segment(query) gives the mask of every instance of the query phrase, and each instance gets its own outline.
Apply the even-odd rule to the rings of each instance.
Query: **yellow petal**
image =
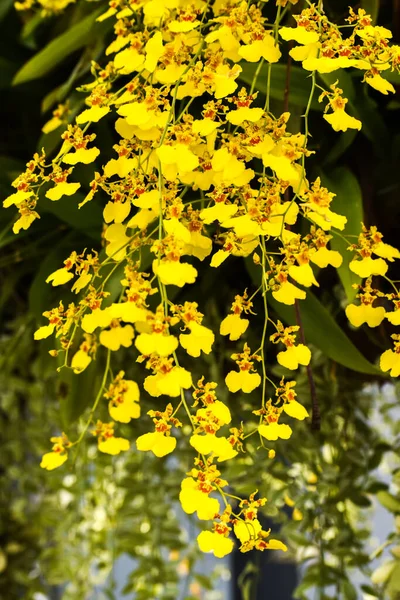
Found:
[[[387,263],[382,258],[374,259],[370,257],[360,259],[359,261],[355,259],[350,262],[349,266],[350,270],[362,278],[366,278],[375,275],[385,275],[388,268]]]
[[[244,121],[256,122],[260,120],[264,113],[264,110],[261,108],[254,108],[242,107],[238,109],[230,112],[226,116],[227,121],[235,125],[241,125]]]
[[[254,520],[237,521],[234,526],[234,534],[239,540],[242,544],[247,542],[253,539],[253,540],[257,539],[258,533],[262,531],[262,527],[258,519],[252,519]]]
[[[232,341],[238,340],[241,336],[247,329],[249,324],[249,319],[242,319],[239,315],[233,314],[228,316],[221,322],[220,329],[220,335],[229,335],[229,339]]]
[[[161,31],[157,31],[151,39],[147,43],[145,47],[146,55],[146,59],[143,67],[151,73],[155,70],[158,61],[164,52],[164,50]]]
[[[221,223],[227,220],[231,217],[236,213],[238,209],[237,205],[231,204],[216,203],[215,206],[204,209],[200,212],[200,219],[206,224],[210,224],[215,221],[219,221]]]
[[[105,222],[109,223],[113,221],[116,223],[122,223],[128,216],[130,212],[131,206],[130,201],[124,202],[108,202],[105,207],[103,211],[103,217]]]
[[[222,558],[233,551],[234,545],[232,540],[222,535],[215,532],[203,531],[198,535],[197,539],[199,548],[203,552],[213,552],[214,556],[218,558]]]
[[[277,358],[278,363],[287,368],[291,370],[294,370],[298,368],[299,364],[305,365],[305,366],[309,364],[311,357],[311,353],[308,347],[302,344],[298,344],[300,345],[288,347],[285,351],[278,353]]]
[[[84,315],[81,324],[83,330],[87,333],[93,333],[98,326],[103,328],[108,327],[111,322],[114,315],[111,313],[110,308],[102,309],[98,308],[88,314]]]
[[[121,346],[126,347],[131,347],[134,335],[134,331],[132,325],[127,325],[123,326],[113,327],[108,330],[104,330],[100,333],[99,340],[102,345],[109,349],[113,351],[117,351]]]
[[[374,76],[365,78],[366,83],[378,91],[387,96],[388,92],[395,93],[395,89],[393,85],[388,81],[384,79],[381,75],[375,74]]]
[[[47,191],[45,195],[48,198],[53,201],[57,201],[64,195],[68,195],[68,196],[72,195],[81,187],[81,183],[68,183],[64,182],[56,185],[52,188]]]
[[[46,282],[46,283],[50,283],[51,282],[53,287],[54,286],[63,285],[74,277],[74,274],[66,269],[67,268],[61,268],[52,273],[47,277]]]
[[[326,247],[322,247],[315,252],[310,255],[310,260],[314,263],[321,268],[325,268],[330,265],[336,268],[340,267],[343,261],[343,259],[339,252],[327,249]]]
[[[291,401],[285,404],[283,408],[284,412],[293,418],[300,420],[303,420],[310,415],[309,414],[305,407],[295,400],[291,400]]]
[[[71,367],[74,373],[78,374],[85,370],[92,360],[92,359],[87,353],[82,350],[78,350],[74,355],[71,362]]]
[[[135,339],[135,345],[141,354],[147,356],[152,354],[156,354],[163,357],[167,357],[174,352],[178,346],[178,340],[175,336],[152,333],[150,334],[146,333],[142,333]]]
[[[101,452],[106,453],[112,455],[118,455],[121,451],[125,451],[129,450],[130,446],[129,440],[123,438],[117,437],[112,437],[98,443],[98,448]]]
[[[361,121],[347,114],[344,109],[336,110],[329,114],[325,114],[324,118],[332,127],[336,131],[347,131],[347,129],[355,129],[360,130],[362,125]]]
[[[53,470],[57,468],[63,464],[67,461],[68,457],[67,453],[62,454],[58,452],[50,452],[43,455],[42,460],[39,467],[49,470]]]
[[[182,287],[187,284],[194,283],[198,274],[196,269],[191,265],[187,263],[181,263],[176,261],[162,260],[158,266],[158,261],[156,258],[153,262],[153,271],[165,285],[175,285],[179,287]]]
[[[310,287],[311,285],[315,285],[319,287],[319,285],[314,276],[311,266],[307,263],[299,266],[295,265],[291,265],[288,271],[290,276],[303,286]]]
[[[279,302],[289,305],[293,305],[296,299],[306,299],[306,293],[295,286],[289,282],[285,282],[280,288],[279,290],[272,292],[273,297]]]
[[[258,430],[261,436],[265,437],[268,441],[275,441],[279,438],[284,439],[289,439],[292,433],[292,430],[289,425],[275,423],[271,423],[267,425],[264,424],[259,426]]]
[[[64,156],[62,160],[67,164],[74,165],[80,162],[87,164],[94,162],[97,157],[101,152],[96,148],[94,147],[89,149],[82,148],[77,150],[73,153],[69,153]]]
[[[229,390],[234,393],[241,390],[245,393],[251,393],[255,389],[261,384],[261,376],[257,373],[250,373],[247,371],[230,371],[226,377],[225,382]]]
[[[373,307],[372,305],[368,305],[362,304],[358,306],[351,304],[346,307],[345,313],[347,317],[351,324],[355,327],[360,327],[362,324],[367,323],[369,327],[374,327],[379,326],[385,317],[386,313],[384,307]]]
[[[314,31],[308,31],[305,27],[301,26],[297,26],[296,28],[288,27],[280,27],[279,32],[280,36],[286,41],[293,40],[303,45],[313,44],[319,41],[319,36],[318,32]]]
[[[49,325],[43,326],[36,330],[34,334],[34,339],[37,340],[44,339],[48,337],[53,334],[56,325],[50,324]]]
[[[140,417],[140,405],[136,402],[130,402],[125,400],[121,403],[118,403],[116,407],[111,401],[109,404],[109,413],[112,419],[119,422],[126,423],[130,422],[131,419],[136,419]]]
[[[380,366],[381,370],[385,372],[390,370],[390,375],[393,377],[398,377],[400,374],[400,354],[395,353],[391,349],[386,351],[381,355],[380,360]]]
[[[386,313],[386,317],[389,321],[391,323],[394,325],[400,325],[400,309],[396,309],[396,310],[392,312]]]
[[[89,121],[93,122],[97,122],[110,112],[110,108],[107,106],[99,107],[101,106],[93,106],[90,108],[85,110],[76,117],[77,124],[81,124],[85,123]]]
[[[268,546],[268,549],[275,550],[281,550],[285,552],[286,552],[288,548],[287,547],[285,544],[278,540],[273,539],[269,539],[267,542]]]
[[[215,337],[213,331],[197,323],[192,323],[190,326],[190,334],[181,334],[179,337],[179,341],[181,345],[187,352],[190,356],[199,357],[201,352],[208,354],[210,353]]]

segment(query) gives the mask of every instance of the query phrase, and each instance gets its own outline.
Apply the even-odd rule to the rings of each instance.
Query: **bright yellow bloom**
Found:
[[[320,73],[330,73],[336,70],[343,68],[358,67],[358,60],[345,57],[339,57],[335,58],[325,57],[309,57],[303,61],[302,65],[305,70],[312,71],[317,71]]]
[[[140,451],[152,451],[154,455],[158,457],[162,457],[173,452],[176,446],[176,438],[169,436],[165,435],[160,432],[157,431],[153,432],[147,433],[137,438],[136,443],[137,449]]]
[[[400,309],[397,309],[394,311],[386,313],[386,317],[390,323],[397,326],[398,325],[400,325]]]
[[[348,319],[354,327],[359,327],[366,322],[370,328],[379,326],[385,317],[386,313],[384,307],[374,307],[370,304],[361,303],[359,306],[351,304],[346,307],[345,312]]]
[[[243,521],[241,520],[236,522],[234,526],[234,534],[239,540],[242,544],[247,542],[252,539],[258,539],[258,534],[262,531],[262,527],[258,519],[257,519]]]
[[[291,265],[288,270],[289,275],[297,282],[302,285],[308,287],[315,285],[319,287],[319,285],[314,276],[313,271],[309,263],[304,263],[299,266],[297,265]]]
[[[228,316],[220,323],[220,334],[226,336],[224,335],[229,335],[229,339],[232,341],[238,340],[241,336],[247,329],[249,324],[249,319],[242,319],[238,314],[233,314]]]
[[[146,59],[143,67],[151,73],[155,70],[159,59],[164,52],[163,42],[162,39],[162,35],[160,31],[156,31],[154,35],[147,43],[145,47],[146,55]]]
[[[53,470],[57,468],[66,462],[68,458],[68,454],[61,454],[58,452],[50,452],[43,455],[42,460],[39,467],[49,470]]]
[[[287,27],[281,27],[279,31],[280,36],[286,41],[293,40],[303,45],[313,44],[319,41],[319,33],[315,31],[309,30],[302,26],[299,26],[295,28]]]
[[[87,333],[93,333],[97,327],[105,328],[108,327],[113,319],[117,315],[113,315],[112,311],[110,307],[104,309],[98,308],[88,314],[84,315],[81,324],[83,330]]]
[[[71,363],[71,367],[74,373],[76,374],[80,373],[85,370],[90,363],[91,363],[92,359],[86,351],[79,349],[72,358]]]
[[[142,333],[135,339],[135,345],[141,354],[147,356],[152,354],[156,354],[163,357],[166,357],[174,353],[178,346],[178,340],[175,336],[169,335],[165,335],[161,333]]]
[[[257,373],[251,373],[248,371],[230,371],[226,377],[225,382],[229,390],[234,393],[240,390],[245,393],[251,393],[255,389],[261,384],[261,376]]]
[[[302,344],[288,346],[286,350],[278,353],[277,358],[278,363],[287,368],[291,370],[294,370],[298,368],[299,364],[306,366],[308,365],[311,359],[311,353],[308,347]]]
[[[275,441],[279,438],[284,439],[289,439],[292,433],[292,430],[290,426],[286,424],[281,424],[274,422],[267,424],[263,424],[258,427],[258,430],[261,436],[265,437],[268,441]]]
[[[315,252],[310,254],[310,261],[314,263],[321,268],[326,268],[329,264],[336,268],[340,267],[343,261],[341,254],[337,251],[330,250],[325,247],[321,247]]]
[[[197,452],[206,455],[212,453],[217,457],[218,463],[235,457],[238,453],[225,437],[217,437],[216,435],[207,433],[204,435],[195,434],[191,436],[190,443]]]
[[[63,432],[62,435],[57,437],[52,437],[50,441],[53,443],[52,451],[43,455],[40,467],[49,470],[53,470],[57,468],[66,462],[68,458],[67,450],[71,445],[66,435]]]
[[[129,214],[131,209],[131,205],[129,201],[125,202],[108,202],[105,207],[103,211],[103,217],[105,222],[109,223],[113,221],[116,223],[121,223],[127,218]]]
[[[181,491],[179,495],[179,499],[183,510],[188,514],[192,514],[197,511],[197,517],[201,520],[212,520],[220,511],[220,505],[218,499],[210,498],[208,493],[202,491],[197,483],[191,476],[183,480],[181,486]]]
[[[272,292],[273,297],[279,302],[289,305],[294,305],[296,299],[306,299],[306,293],[287,281],[280,286],[279,290]]]
[[[231,217],[236,213],[238,209],[237,205],[231,204],[218,203],[213,206],[202,210],[200,213],[200,219],[206,224],[210,224],[215,221],[219,221],[221,223],[227,220]]]
[[[180,344],[187,352],[190,356],[199,357],[202,351],[206,354],[210,354],[215,338],[214,332],[208,328],[195,322],[191,322],[188,326],[190,330],[190,334],[180,334],[179,339]]]
[[[104,330],[100,333],[99,340],[102,345],[109,349],[113,351],[119,350],[121,346],[126,347],[131,347],[134,334],[133,326],[129,325],[122,326],[118,324],[117,325],[108,330]]]
[[[181,389],[189,389],[192,385],[192,378],[190,372],[181,367],[174,366],[167,374],[158,373],[154,375],[146,377],[144,384],[144,388],[152,397],[157,397],[163,394],[173,397],[177,397],[181,394]]]
[[[130,444],[129,440],[119,437],[115,437],[113,436],[103,440],[99,437],[98,448],[101,452],[106,453],[112,455],[119,455],[122,451],[126,451],[130,449]]]
[[[46,282],[46,283],[50,283],[51,282],[53,287],[54,286],[63,285],[74,277],[74,274],[66,269],[67,268],[61,268],[52,273],[47,277]]]
[[[210,238],[203,235],[197,231],[190,231],[190,239],[188,243],[186,243],[183,249],[183,254],[192,255],[202,261],[211,253],[212,249],[212,242]]]
[[[34,335],[34,339],[37,340],[45,339],[51,335],[53,334],[55,327],[54,323],[40,327],[38,330],[35,331]]]
[[[264,113],[264,110],[261,108],[255,108],[241,107],[236,110],[228,112],[226,119],[234,125],[241,125],[244,121],[256,122],[260,120]]]
[[[76,150],[72,153],[68,153],[64,156],[62,160],[67,164],[71,165],[75,165],[78,163],[89,164],[95,161],[100,152],[97,148],[94,147],[89,149],[87,148],[81,148]]]
[[[127,423],[132,419],[140,418],[140,404],[139,406],[140,393],[139,388],[136,382],[129,380],[123,380],[120,373],[105,395],[106,398],[111,398],[108,406],[110,415],[114,421]]]
[[[32,191],[24,191],[20,190],[12,194],[6,198],[3,202],[3,208],[7,208],[13,205],[17,206],[32,196],[33,196],[34,192]]]
[[[152,262],[153,271],[165,285],[175,285],[179,287],[182,287],[187,284],[194,283],[198,273],[196,269],[191,265],[187,263],[182,263],[178,261],[163,259],[159,262],[157,258]]]
[[[367,278],[373,275],[385,275],[388,268],[387,263],[382,258],[374,259],[370,257],[367,257],[360,260],[355,259],[350,262],[349,266],[350,270],[362,278]]]
[[[105,239],[109,242],[106,248],[106,252],[107,256],[112,257],[116,261],[120,261],[125,257],[126,253],[126,246],[130,239],[126,234],[126,226],[120,223],[115,223],[107,227],[104,234]]]
[[[76,123],[81,124],[88,122],[97,122],[110,112],[110,108],[107,106],[101,106],[95,105],[85,110],[76,117]]]
[[[183,173],[190,172],[197,168],[199,164],[198,157],[184,144],[177,143],[173,145],[163,145],[156,149],[156,153],[160,161],[162,166],[173,167],[173,170],[169,171],[168,175],[168,179],[172,181],[176,177]]]
[[[279,48],[275,43],[274,37],[268,32],[262,40],[257,40],[248,44],[241,46],[238,51],[238,54],[248,62],[259,62],[263,58],[270,63],[275,63],[279,61],[281,54]]]
[[[233,551],[234,545],[233,541],[227,537],[217,532],[203,531],[198,535],[197,539],[200,550],[207,553],[212,552],[216,558],[222,558]]]
[[[310,415],[309,414],[305,407],[295,400],[291,400],[283,405],[283,411],[287,414],[293,418],[300,420],[303,420]]]
[[[336,131],[347,131],[347,129],[355,129],[360,130],[362,125],[361,121],[347,114],[344,109],[339,109],[329,114],[325,114],[324,118],[332,127]]]
[[[365,79],[366,83],[378,91],[387,96],[388,92],[395,93],[395,89],[393,85],[379,74],[376,74],[371,77],[366,77]]]
[[[390,371],[390,375],[393,377],[398,377],[400,374],[400,352],[389,349],[382,354],[380,358],[380,367],[383,372]]]
[[[70,196],[76,193],[77,190],[81,187],[81,183],[72,183],[65,182],[57,184],[46,192],[46,197],[53,201],[57,201],[64,195]]]

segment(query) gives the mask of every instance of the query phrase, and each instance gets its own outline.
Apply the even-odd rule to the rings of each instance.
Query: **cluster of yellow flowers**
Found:
[[[56,14],[64,10],[68,5],[76,2],[76,0],[21,0],[14,3],[16,9],[20,11],[25,11],[35,9],[40,9],[40,10],[44,16]]]
[[[92,63],[93,82],[83,86],[87,107],[69,124],[67,106],[59,106],[44,130],[48,132],[64,125],[63,142],[55,159],[36,154],[13,184],[17,190],[3,202],[5,207],[15,205],[19,212],[13,232],[28,228],[39,216],[41,195],[58,202],[65,195],[70,203],[81,184],[72,180],[75,164],[99,164],[82,205],[105,194],[103,241],[105,259],[96,252],[73,252],[47,280],[54,286],[70,283],[79,300],[44,312],[48,322],[34,333],[37,341],[55,334],[58,347],[50,352],[64,357],[64,366],[80,374],[103,347],[107,349],[107,363],[102,384],[80,439],[70,442],[65,434],[52,440],[54,449],[43,457],[41,466],[49,470],[61,466],[92,424],[100,399],[107,398],[111,422],[94,425],[99,451],[114,455],[129,449],[129,440],[115,436],[115,422],[127,423],[140,417],[140,390],[136,382],[125,379],[122,370],[113,378],[110,364],[112,353],[130,347],[148,374],[144,380],[144,393],[153,398],[168,397],[164,410],[150,410],[155,429],[137,438],[136,449],[162,457],[172,453],[178,443],[174,433],[182,424],[178,417],[190,424],[194,466],[183,481],[179,499],[185,512],[215,523],[197,537],[200,548],[221,557],[232,551],[231,529],[243,550],[287,549],[281,542],[269,539],[256,516],[265,499],[232,497],[215,463],[231,460],[245,449],[248,437],[257,435],[261,443],[289,438],[293,431],[283,418],[305,419],[309,413],[296,399],[295,382],[283,378],[277,386],[267,375],[264,357],[268,326],[272,324],[271,342],[285,346],[277,354],[278,363],[290,371],[310,364],[311,354],[305,343],[297,343],[300,326],[285,327],[269,318],[267,296],[290,306],[306,297],[306,289],[318,285],[313,268],[340,267],[343,256],[329,248],[330,239],[344,229],[347,219],[332,210],[333,195],[317,179],[309,183],[304,165],[308,155],[308,112],[317,87],[316,74],[351,68],[363,70],[365,83],[385,94],[395,90],[383,76],[386,69],[400,70],[400,46],[389,45],[390,31],[373,25],[363,10],[351,11],[345,30],[330,22],[319,6],[311,5],[296,16],[296,27],[281,26],[288,2],[278,0],[275,23],[268,23],[263,13],[265,2],[245,2],[241,0],[111,0],[109,9],[98,20],[115,18],[115,37],[105,52],[110,60],[103,66]],[[184,358],[210,354],[217,334],[235,342],[245,335],[251,320],[254,296],[261,296],[265,309],[265,323],[260,346],[254,353],[246,342],[231,355],[235,365],[224,380],[230,393],[248,394],[260,388],[259,427],[249,432],[245,424],[228,429],[232,420],[229,408],[216,397],[217,384],[202,377],[194,382]],[[217,268],[232,256],[251,257],[259,270],[260,286],[250,297],[246,289],[234,297],[231,312],[221,323],[219,332],[212,332],[197,303],[173,304],[168,297],[168,286],[185,287],[198,279],[197,261],[206,261],[211,254],[210,268]],[[393,292],[386,295],[374,289],[372,276],[387,278],[388,263],[400,257],[400,252],[382,241],[382,235],[374,228],[363,228],[357,244],[348,244],[354,256],[349,269],[367,281],[358,287],[360,303],[347,306],[346,313],[353,326],[378,326],[385,317],[393,324],[400,324],[400,293],[392,281]],[[265,81],[266,102],[263,106],[254,91],[258,70],[250,90],[240,84],[243,63],[268,63],[268,77],[281,56],[281,44],[290,40],[298,43],[288,51],[311,75],[304,134],[288,132],[289,112],[274,116],[269,109],[269,86]],[[361,122],[347,113],[342,90],[336,84],[320,93],[320,101],[328,100],[324,117],[336,131],[361,128]],[[95,144],[96,123],[105,118],[113,122],[116,132],[115,157],[106,161]],[[118,301],[110,303],[105,285],[110,275],[109,265],[125,269]],[[394,335],[394,349],[382,354],[381,369],[400,375],[400,336]],[[141,262],[144,248],[154,256],[147,273]],[[305,235],[293,231],[300,219],[309,226]],[[379,299],[394,306],[392,313],[373,303]],[[51,3],[60,9],[69,2],[65,1]],[[275,456],[274,448],[265,448],[270,458]],[[274,391],[268,398],[267,384]]]

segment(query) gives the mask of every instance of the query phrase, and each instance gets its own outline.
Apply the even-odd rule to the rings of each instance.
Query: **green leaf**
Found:
[[[293,65],[291,68],[289,104],[305,108],[307,105],[311,89],[311,81],[308,74],[302,69]],[[287,67],[283,64],[272,65],[271,75],[270,94],[271,98],[282,101],[286,84],[286,77]],[[251,85],[257,68],[257,64],[246,64],[242,66],[242,71],[239,77],[245,83]],[[257,78],[256,89],[265,95],[266,91],[268,66],[264,64]],[[322,111],[323,107],[314,96],[311,106],[312,110]]]
[[[40,200],[40,208],[42,212],[47,212],[52,213],[75,230],[80,231],[98,242],[100,241],[100,234],[102,222],[102,212],[100,207],[97,203],[93,201],[84,205],[80,210],[77,205],[84,199],[84,195],[79,192],[70,197],[63,198],[58,201],[52,201],[45,197]]]
[[[342,215],[346,216],[347,220],[346,226],[343,232],[343,236],[359,235],[363,218],[363,207],[361,190],[356,178],[347,167],[341,167],[329,172],[329,176],[324,173],[321,174],[321,179],[324,185],[332,192],[336,194],[332,204],[333,210]],[[337,251],[343,256],[343,263],[337,270],[342,283],[345,290],[348,301],[352,302],[358,292],[351,285],[360,282],[360,278],[349,269],[349,264],[353,254],[347,250],[348,244],[345,240],[338,235],[333,234],[333,237],[330,243],[332,249]]]
[[[343,155],[353,142],[357,135],[358,131],[353,129],[350,129],[340,134],[337,140],[331,148],[328,153],[323,160],[323,164],[326,165],[337,163],[338,159]]]
[[[373,23],[374,24],[376,24],[379,12],[380,2],[380,0],[361,0],[361,7],[365,10],[367,14],[371,15]]]
[[[344,580],[341,585],[343,594],[345,600],[357,600],[357,592],[355,587],[348,580]]]
[[[100,24],[96,24],[96,19],[101,13],[103,9],[98,9],[52,41],[42,50],[32,57],[16,74],[13,81],[13,85],[18,85],[37,78],[42,77],[54,69],[71,54],[85,46],[93,39],[99,35],[104,29]]]
[[[11,8],[14,2],[14,0],[2,0],[0,4],[0,21],[4,20],[3,19]]]
[[[3,57],[0,57],[0,90],[7,89],[10,85],[18,67],[15,63]]]
[[[389,596],[396,600],[400,591],[400,562],[395,567],[392,572],[386,589],[385,590]],[[393,596],[389,595],[393,594]]]
[[[376,494],[376,496],[381,505],[389,511],[396,514],[400,512],[400,500],[388,492],[383,490]]]
[[[357,372],[374,375],[382,375],[381,371],[367,360],[352,343],[327,310],[311,291],[307,290],[307,295],[306,299],[299,302],[300,312],[305,335],[306,341],[316,346],[328,357],[342,365]],[[290,325],[296,325],[296,317],[294,307],[284,305],[278,302],[269,294],[268,302],[274,309],[280,318]]]

